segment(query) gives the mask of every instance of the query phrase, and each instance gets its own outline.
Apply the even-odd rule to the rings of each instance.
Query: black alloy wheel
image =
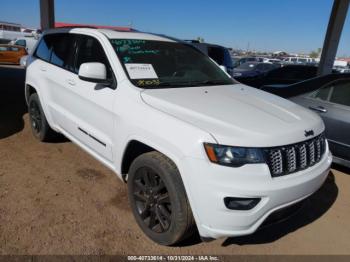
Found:
[[[158,233],[162,233],[166,232],[169,228],[171,224],[172,218],[172,210],[171,203],[168,191],[163,181],[160,177],[155,171],[148,167],[142,167],[136,171],[135,178],[133,181],[134,185],[133,188],[134,190],[132,195],[138,212],[138,214],[147,227],[154,232]]]
[[[35,100],[31,100],[33,101],[30,101],[29,110],[30,115],[31,123],[32,128],[35,134],[38,135],[41,133],[42,129],[42,119],[41,112],[39,106]]]
[[[133,161],[130,167],[127,178],[129,202],[136,221],[144,233],[151,239],[157,243],[163,245],[173,245],[178,243],[194,234],[196,229],[194,220],[191,209],[182,180],[181,176],[174,162],[164,155],[156,151],[152,151],[140,155]]]

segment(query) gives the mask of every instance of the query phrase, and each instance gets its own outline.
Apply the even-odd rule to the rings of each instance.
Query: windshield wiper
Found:
[[[195,86],[208,85],[215,85],[226,84],[230,84],[222,80],[206,80],[204,81],[200,81],[192,82],[194,81],[180,82],[160,82],[158,86],[161,87],[168,86],[172,87],[181,86],[186,86],[191,87]]]
[[[206,81],[197,82],[193,83],[197,86],[206,85],[215,85],[230,84],[223,80],[204,80]]]

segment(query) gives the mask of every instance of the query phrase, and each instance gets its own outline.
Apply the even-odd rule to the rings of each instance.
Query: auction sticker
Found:
[[[153,64],[144,64],[130,63],[126,63],[125,66],[131,79],[157,79],[158,77],[152,65]]]

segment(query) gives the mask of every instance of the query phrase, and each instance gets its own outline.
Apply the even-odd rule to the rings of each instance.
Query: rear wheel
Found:
[[[169,159],[163,155],[157,152],[150,152],[142,155],[135,159],[130,168],[128,180],[128,191],[130,204],[137,223],[148,237],[159,244],[166,245],[172,245],[177,243],[192,235],[194,231],[194,221],[190,207],[180,175],[174,163]]]
[[[30,96],[28,106],[29,115],[32,132],[35,137],[39,140],[43,142],[47,142],[57,137],[57,133],[51,129],[51,128],[48,123],[44,113],[38,96],[36,92]]]

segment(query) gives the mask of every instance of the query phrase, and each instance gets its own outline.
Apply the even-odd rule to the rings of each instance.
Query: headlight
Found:
[[[265,163],[264,155],[262,150],[257,148],[253,148],[237,147],[217,145],[218,144],[203,143],[207,154],[210,161],[217,164],[238,167],[242,166],[246,164]]]

